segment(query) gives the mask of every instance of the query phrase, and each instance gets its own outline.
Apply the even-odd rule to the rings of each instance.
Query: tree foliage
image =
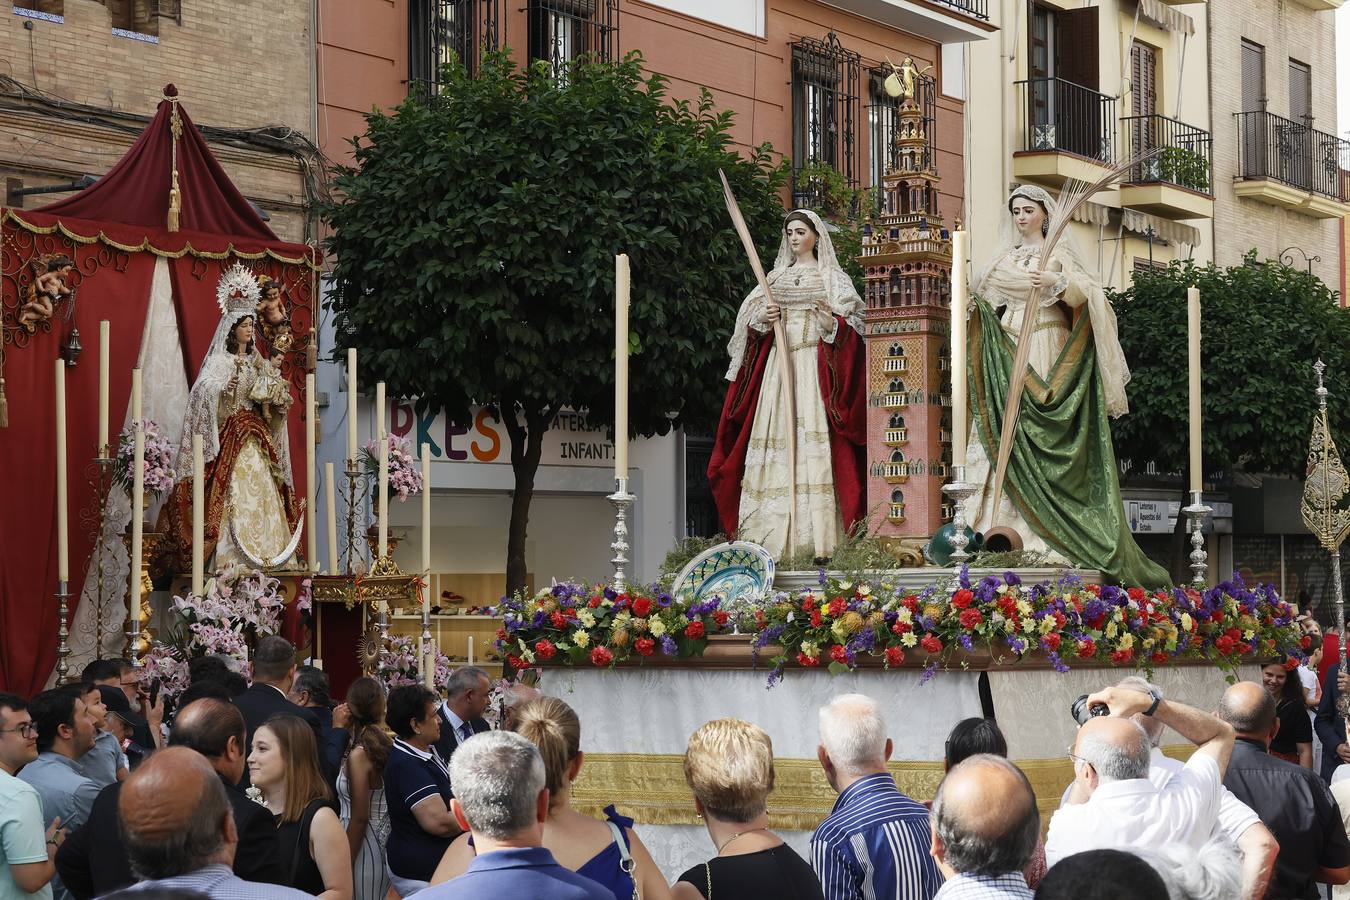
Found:
[[[1324,283],[1305,271],[1271,262],[1258,263],[1253,252],[1243,265],[1225,269],[1174,261],[1164,270],[1135,272],[1132,287],[1112,297],[1119,321],[1121,343],[1133,374],[1128,389],[1131,412],[1112,424],[1116,457],[1131,460],[1136,469],[1152,460],[1161,472],[1185,472],[1188,458],[1187,288],[1196,285],[1201,294],[1202,428],[1203,464],[1207,472],[1245,472],[1300,477],[1304,475],[1312,417],[1317,407],[1313,364],[1319,357],[1327,364],[1331,390],[1328,409],[1334,435],[1345,435],[1350,421],[1350,318]]]
[[[385,380],[391,396],[416,397],[420,410],[441,409],[463,421],[475,403],[505,412],[516,482],[507,570],[509,589],[523,586],[525,525],[542,435],[562,407],[586,411],[597,425],[614,419],[614,255],[628,253],[632,269],[630,425],[636,435],[664,433],[674,426],[706,427],[716,419],[724,394],[725,345],[738,305],[754,280],[725,210],[717,170],[723,168],[769,263],[777,246],[786,169],[766,144],[741,155],[731,143],[732,113],[717,110],[706,90],[697,102],[672,101],[662,76],[644,77],[637,53],[615,63],[580,62],[555,81],[544,63],[524,70],[500,53],[489,55],[473,79],[457,63],[447,67],[440,95],[412,96],[390,114],[370,113],[365,137],[356,143],[355,166],[338,172],[338,201],[325,211],[334,233],[327,247],[335,257],[332,298],[339,354],[351,345],[363,352],[363,381]]]

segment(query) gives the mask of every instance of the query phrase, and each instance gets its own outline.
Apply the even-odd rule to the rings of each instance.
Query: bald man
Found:
[[[1116,686],[1088,696],[1089,707],[1104,705],[1110,715],[1093,717],[1079,729],[1071,756],[1076,777],[1066,802],[1052,817],[1045,846],[1048,865],[1053,867],[1060,859],[1087,850],[1180,844],[1198,851],[1210,837],[1217,822],[1223,777],[1233,750],[1234,732],[1230,725],[1200,710],[1163,698],[1157,693]],[[1133,716],[1154,717],[1196,745],[1196,750],[1181,771],[1160,787],[1149,780],[1151,741]]]
[[[1350,847],[1340,809],[1321,779],[1312,771],[1269,755],[1267,747],[1279,729],[1275,700],[1260,683],[1242,682],[1232,685],[1224,694],[1216,714],[1236,731],[1237,741],[1223,784],[1238,798],[1252,808],[1272,831],[1280,847],[1266,896],[1285,898],[1318,898],[1318,883],[1344,884],[1350,881]]]
[[[143,880],[128,890],[196,891],[216,900],[302,900],[311,896],[288,887],[250,882],[237,877],[231,869],[236,854],[238,839],[231,807],[219,775],[202,755],[185,747],[171,747],[149,757],[124,783],[118,802],[120,830],[134,873]]]
[[[990,754],[977,754],[952,767],[940,785],[931,808],[934,825],[931,854],[947,879],[933,900],[1033,900],[1034,895],[1023,874],[1039,839],[1040,818],[1033,789],[1023,773],[1007,759]]]

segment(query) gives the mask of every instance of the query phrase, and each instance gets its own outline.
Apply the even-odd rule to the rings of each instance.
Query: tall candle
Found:
[[[316,394],[315,373],[306,373],[306,398],[306,496],[307,500],[306,519],[306,547],[310,572],[318,572],[317,499],[316,472]]]
[[[382,381],[377,383],[376,388],[375,419],[375,424],[373,433],[377,441],[382,440],[385,434],[385,410],[386,392],[385,383]]]
[[[435,675],[437,656],[438,658],[438,649],[437,642],[433,639],[427,643],[426,650],[424,670],[426,687],[436,693]]]
[[[339,573],[336,517],[335,508],[335,482],[334,467],[332,462],[325,462],[325,494],[328,558],[329,562],[328,574],[334,575]]]
[[[628,470],[628,371],[630,279],[629,260],[626,254],[619,254],[615,257],[616,271],[615,321],[615,471],[615,479],[627,479]]]
[[[1203,491],[1203,482],[1201,432],[1202,417],[1201,408],[1201,358],[1200,353],[1201,319],[1200,294],[1197,287],[1190,287],[1188,291],[1188,365],[1189,387],[1189,449],[1190,489],[1193,493]]]
[[[131,516],[132,527],[129,602],[129,630],[139,631],[139,622],[141,615],[141,581],[144,481],[144,432],[138,416],[134,424],[133,460],[132,464],[133,482]],[[133,370],[134,410],[139,413],[139,388],[140,370]]]
[[[426,641],[420,633],[417,638],[417,666],[422,675],[423,683],[427,683],[427,675],[428,669],[426,664],[427,660],[427,646]]]
[[[133,426],[141,420],[142,416],[142,382],[141,369],[139,367],[132,369],[131,396],[131,413]]]
[[[98,408],[98,441],[97,450],[100,456],[108,452],[109,434],[109,365],[110,343],[110,324],[108,320],[101,320],[99,338],[99,385]]]
[[[431,486],[430,475],[431,455],[429,443],[422,443],[421,450],[422,484],[421,531],[421,547],[422,555],[421,575],[425,582],[422,597],[423,613],[429,613],[429,608],[431,557]]]
[[[192,527],[191,592],[197,596],[202,596],[204,589],[204,560],[205,556],[204,537],[204,454],[201,433],[193,433],[192,438]]]
[[[469,665],[474,665],[474,639],[473,635],[469,635],[467,641],[467,661]]]
[[[965,466],[967,451],[967,393],[966,370],[967,336],[966,323],[967,297],[966,263],[967,255],[967,231],[957,229],[952,236],[951,329],[951,345],[950,349],[952,410],[952,461],[954,466]]]
[[[347,423],[348,437],[347,457],[349,461],[356,459],[358,446],[357,427],[357,352],[355,348],[349,348],[347,352],[347,369],[348,409]]]
[[[68,506],[67,461],[67,433],[64,361],[58,357],[54,362],[55,380],[56,458],[56,522],[58,542],[58,582],[69,582]]]
[[[378,482],[379,498],[379,511],[378,534],[379,556],[382,558],[388,555],[388,530],[389,508],[388,480],[389,452],[388,442],[381,433],[378,437],[379,457]]]

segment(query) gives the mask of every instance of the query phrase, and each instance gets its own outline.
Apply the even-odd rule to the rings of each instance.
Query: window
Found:
[[[1110,100],[1099,95],[1098,8],[1093,6],[1068,11],[1033,5],[1030,12],[1028,81],[1025,113],[1029,118],[1028,150],[1062,150],[1092,159],[1114,159],[1110,129],[1114,124],[1114,113],[1109,106]]]
[[[1242,112],[1264,111],[1266,102],[1265,77],[1265,50],[1262,45],[1243,39],[1241,45]]]
[[[441,68],[453,58],[459,58],[470,74],[476,72],[482,50],[497,49],[500,17],[499,0],[409,0],[409,81],[432,87],[440,83]]]
[[[531,61],[543,59],[549,62],[555,78],[564,78],[568,64],[584,54],[595,54],[600,60],[614,60],[617,48],[617,0],[528,0],[528,56]]]
[[[174,19],[181,24],[181,0],[100,0],[108,10],[111,20],[112,28],[116,31],[139,35],[158,36],[160,19],[166,17]],[[44,3],[39,0],[38,6],[60,6],[60,3]]]
[[[1131,48],[1130,56],[1131,78],[1131,114],[1135,116],[1151,116],[1157,114],[1157,77],[1158,49],[1135,40]]]
[[[1290,118],[1296,122],[1311,125],[1313,120],[1312,99],[1312,79],[1310,66],[1293,59],[1289,59],[1289,102]]]
[[[37,13],[31,18],[39,18],[61,22],[64,15],[64,0],[13,0],[12,5],[15,12],[21,15],[28,13]]]
[[[906,390],[903,380],[896,378],[898,379],[892,379],[888,387],[888,393],[904,393]]]
[[[869,186],[880,186],[885,174],[895,166],[895,138],[896,120],[899,108],[899,100],[888,96],[883,86],[887,71],[873,69],[870,74],[870,85],[868,113],[869,143]]]
[[[891,503],[904,504],[904,499],[903,490],[896,488],[891,493]]]
[[[901,414],[897,413],[891,416],[889,420],[889,427],[893,429],[904,428],[905,424],[904,418]]]
[[[804,38],[792,45],[792,115],[793,203],[797,206],[819,206],[824,186],[809,174],[803,176],[803,168],[826,164],[841,174],[850,186],[857,187],[859,170],[856,130],[860,60],[858,53],[844,49],[832,31],[824,41]]]

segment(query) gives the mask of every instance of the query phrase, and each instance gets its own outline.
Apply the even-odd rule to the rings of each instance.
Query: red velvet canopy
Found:
[[[73,621],[94,539],[95,498],[86,473],[97,453],[98,321],[110,320],[110,429],[114,442],[128,410],[131,368],[136,364],[148,309],[150,284],[158,257],[167,257],[187,382],[194,382],[219,317],[214,291],[223,270],[238,261],[283,283],[298,347],[302,348],[312,322],[319,253],[309,246],[280,241],[229,180],[169,86],[153,120],[123,158],[95,184],[71,198],[34,211],[0,210],[0,306],[4,327],[3,375],[9,407],[9,427],[0,430],[0,689],[30,695],[41,689],[54,666],[58,639],[55,485],[54,360],[74,325],[87,349],[74,368],[66,367],[69,493],[71,617]],[[65,321],[69,300],[59,305],[50,321],[30,335],[16,320],[39,258],[62,253],[75,261],[71,282],[77,288],[73,321]],[[297,402],[290,424],[292,459],[304,460],[302,403]],[[303,356],[294,352],[285,364],[295,398],[301,400]],[[175,166],[180,199],[179,230],[167,230]],[[295,466],[296,494],[305,495],[303,465]],[[126,585],[105,587],[124,596]]]

